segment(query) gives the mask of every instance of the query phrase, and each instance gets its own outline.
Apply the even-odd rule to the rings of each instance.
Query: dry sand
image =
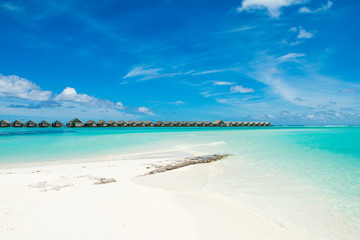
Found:
[[[237,205],[218,199],[206,197],[196,190],[205,182],[213,163],[192,166],[150,176],[135,177],[150,171],[146,166],[172,157],[160,155],[149,158],[133,156],[127,160],[60,164],[40,166],[14,167],[0,169],[0,239],[9,240],[17,239],[26,240],[32,239],[41,240],[69,240],[152,239],[163,240],[188,239],[217,239],[272,239],[276,240],[289,239],[300,239],[292,233],[246,207]]]

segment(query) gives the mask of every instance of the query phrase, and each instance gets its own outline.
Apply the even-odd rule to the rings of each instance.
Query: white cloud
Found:
[[[276,18],[277,18],[282,14],[281,9],[284,7],[288,7],[292,5],[298,4],[302,4],[308,1],[306,0],[243,0],[241,7],[237,9],[239,12],[265,9],[271,17]]]
[[[61,101],[69,101],[83,103],[94,101],[96,98],[90,96],[86,94],[78,94],[75,89],[70,87],[66,87],[59,95],[55,96],[54,100]]]
[[[317,9],[313,10],[309,9],[310,8],[304,7],[300,8],[299,11],[301,13],[309,14],[314,13],[324,12],[328,10],[332,7],[333,3],[334,2],[328,1],[327,4],[324,5]]]
[[[313,37],[314,35],[313,33],[309,32],[308,32],[304,29],[300,28],[299,30],[299,34],[298,34],[297,38],[302,39],[309,39]]]
[[[120,110],[125,109],[124,105],[120,102],[115,102],[117,103],[104,99],[100,99],[86,94],[78,93],[75,89],[70,87],[66,87],[62,92],[54,97],[55,102],[56,101],[62,101],[69,102],[80,103],[84,105],[94,107],[108,109],[116,109]]]
[[[151,116],[155,116],[155,115],[149,108],[142,106],[143,107],[138,107],[137,111],[140,113],[143,113]]]
[[[240,85],[235,85],[237,86],[233,86],[230,88],[230,92],[233,93],[249,93],[254,92],[254,89],[250,88],[247,88]]]
[[[287,54],[277,58],[280,62],[282,62],[294,60],[298,58],[306,56],[306,54],[298,53],[289,53]]]
[[[52,91],[44,91],[38,86],[34,83],[26,79],[13,75],[9,76],[5,76],[0,73],[0,97],[10,98],[14,98],[27,99],[32,100],[45,101],[50,99],[52,95]]]
[[[234,82],[220,81],[213,81],[213,85],[217,85],[221,86],[226,85],[233,85],[236,83]]]

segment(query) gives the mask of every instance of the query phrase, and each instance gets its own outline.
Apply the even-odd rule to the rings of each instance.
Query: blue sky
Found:
[[[88,1],[76,0],[51,1],[41,0],[0,0],[0,118],[14,119],[30,119],[67,120],[77,116],[82,119],[167,120],[214,120],[219,119],[235,121],[269,121],[275,124],[358,124],[360,120],[360,75],[359,64],[360,48],[359,1],[341,0],[231,0],[224,1],[206,0],[117,0]]]

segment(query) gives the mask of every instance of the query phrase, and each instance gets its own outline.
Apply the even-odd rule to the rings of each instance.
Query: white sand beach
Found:
[[[281,240],[300,239],[299,237],[248,208],[231,203],[223,200],[206,197],[196,190],[205,182],[215,163],[196,165],[148,176],[136,177],[149,171],[147,164],[158,162],[167,159],[173,159],[184,156],[178,153],[147,156],[142,155],[130,157],[126,160],[110,161],[102,161],[67,163],[37,166],[7,166],[0,171],[0,239],[13,240],[43,239],[60,240],[84,239],[88,240],[137,239],[252,239],[272,239]],[[96,184],[101,178],[117,180],[104,184]]]

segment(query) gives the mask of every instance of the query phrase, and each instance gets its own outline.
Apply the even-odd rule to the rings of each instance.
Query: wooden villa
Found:
[[[145,127],[145,123],[142,121],[137,121],[135,122],[137,127]]]
[[[165,121],[164,126],[167,127],[173,127],[174,126],[173,122],[169,121]]]
[[[164,127],[165,125],[162,121],[158,121],[155,123],[155,127]]]
[[[190,121],[189,124],[190,127],[196,127],[197,126],[197,122],[193,121]]]
[[[227,127],[232,127],[232,125],[233,127],[232,122],[226,121],[228,122],[224,122],[224,125]]]
[[[107,127],[108,126],[107,122],[103,120],[99,120],[97,123],[97,126],[100,127]]]
[[[18,120],[16,120],[12,123],[12,127],[24,127],[25,125],[22,121]]]
[[[155,124],[151,121],[146,121],[144,122],[146,127],[153,127],[154,125]]]
[[[26,125],[24,126],[29,127],[38,127],[39,125],[39,124],[32,120],[30,120],[24,124]]]
[[[5,120],[1,120],[0,123],[0,127],[11,127],[11,123],[9,121]]]
[[[56,121],[52,123],[52,127],[63,127],[63,123],[62,123],[58,120],[56,120]]]
[[[88,120],[84,125],[84,127],[97,127],[97,123],[93,120]]]
[[[117,122],[118,126],[121,127],[126,127],[127,125],[127,123],[123,120],[121,120]]]
[[[136,123],[133,121],[128,121],[126,126],[129,127],[136,127]]]
[[[239,125],[239,123],[235,121],[231,122],[231,123],[233,127],[238,127]]]
[[[180,121],[174,121],[173,124],[174,127],[181,127],[182,125]]]
[[[111,127],[118,127],[118,123],[114,120],[110,120],[109,122],[108,120],[108,126]]]
[[[221,127],[225,126],[224,122],[221,120],[217,120],[213,122],[213,126],[216,127]]]
[[[265,126],[272,126],[270,122],[265,122]]]
[[[205,125],[206,124],[202,121],[197,121],[196,123],[198,127],[204,127]]]
[[[205,121],[204,124],[206,127],[212,127],[213,125],[213,123],[209,121]]]
[[[51,126],[51,124],[45,120],[44,120],[39,123],[39,127],[46,128]]]
[[[66,124],[67,127],[83,127],[84,123],[77,118],[75,118],[73,119]]]
[[[186,121],[182,121],[181,123],[182,127],[189,127],[190,126],[188,122]]]

